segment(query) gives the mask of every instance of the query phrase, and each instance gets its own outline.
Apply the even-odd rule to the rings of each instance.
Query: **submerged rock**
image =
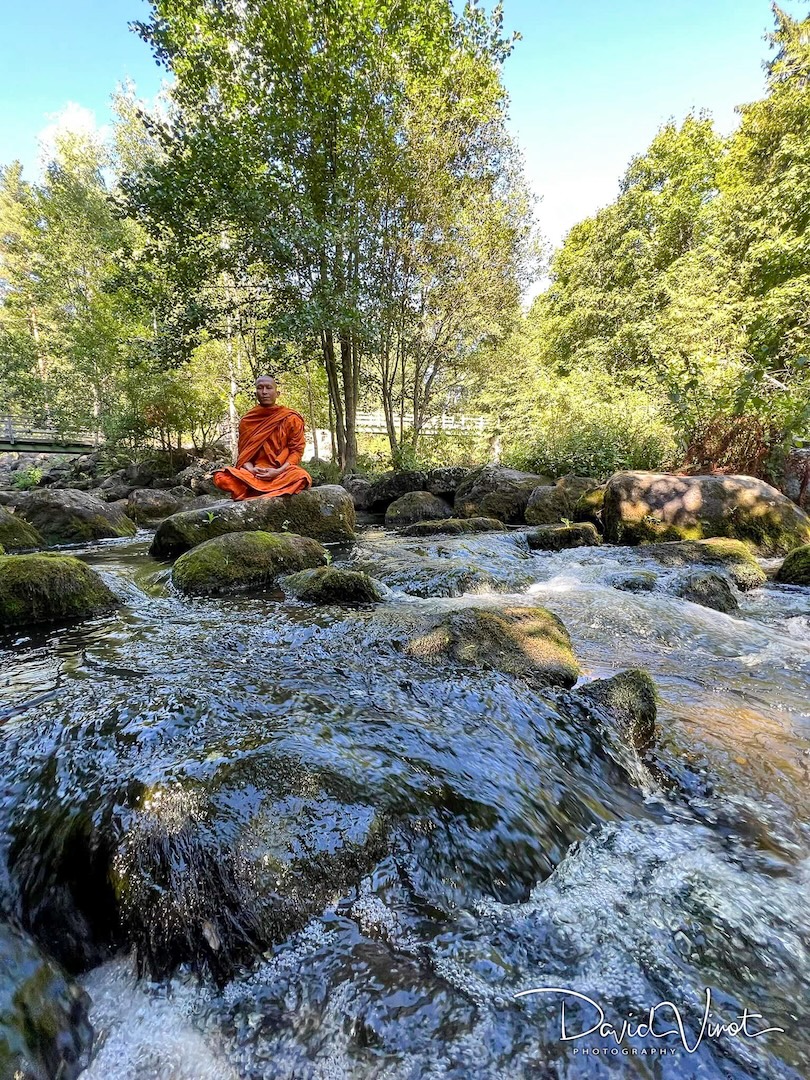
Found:
[[[527,542],[530,550],[560,551],[564,549],[586,546],[596,546],[602,543],[601,538],[595,527],[589,523],[581,523],[570,525],[550,525],[540,526],[527,533]]]
[[[0,556],[0,626],[23,626],[40,623],[52,623],[85,618],[109,611],[119,606],[119,601],[95,571],[75,557],[46,554]]]
[[[650,571],[639,570],[625,573],[618,573],[610,576],[607,580],[607,584],[621,591],[634,592],[650,592],[655,589],[657,578],[656,574]]]
[[[428,661],[449,659],[463,665],[517,675],[539,685],[570,687],[577,681],[580,671],[572,650],[570,638],[561,620],[543,607],[514,607],[498,610],[471,607],[455,611],[409,642],[405,650],[409,656]]]
[[[85,543],[101,539],[132,536],[137,531],[135,525],[119,508],[106,503],[84,491],[48,489],[29,493],[19,504],[17,512],[30,524],[36,528],[48,546]]]
[[[718,538],[700,541],[687,541],[645,545],[640,552],[646,557],[651,557],[665,566],[674,567],[702,564],[719,567],[742,592],[764,585],[767,579],[764,572],[745,544],[737,540]]]
[[[401,535],[407,537],[429,536],[438,534],[451,535],[457,535],[482,532],[503,532],[506,528],[504,523],[495,518],[481,517],[460,518],[450,517],[444,519],[421,521],[401,529]]]
[[[640,750],[652,745],[654,739],[657,695],[655,685],[648,673],[641,669],[632,669],[607,679],[596,680],[577,690],[573,696],[585,702],[587,706],[595,706],[607,712],[612,722],[616,722],[620,733],[631,745]]]
[[[719,574],[708,571],[688,574],[677,582],[674,589],[675,595],[694,603],[728,614],[739,611],[739,604],[727,579]]]
[[[614,475],[607,483],[603,513],[606,539],[616,543],[633,544],[659,540],[696,540],[712,537],[726,537],[742,540],[761,555],[783,555],[798,546],[810,543],[810,518],[783,494],[763,481],[752,477],[715,475],[697,476],[681,476],[641,472],[623,472]]]
[[[342,486],[325,485],[290,496],[264,497],[235,502],[229,500],[218,502],[211,507],[179,513],[165,519],[158,527],[149,552],[155,558],[174,558],[206,540],[232,533],[263,531],[274,533],[288,529],[293,533],[326,542],[337,542],[354,539],[355,511],[351,496]]]
[[[495,465],[488,465],[469,474],[456,491],[455,510],[460,517],[493,517],[510,524],[522,524],[529,497],[541,485],[551,486],[553,482],[549,478]]]
[[[326,553],[321,544],[311,538],[289,533],[275,533],[256,531],[225,534],[203,542],[179,557],[172,570],[172,583],[185,594],[202,596],[264,588],[279,576],[326,563]]]
[[[93,1033],[88,1020],[89,997],[47,958],[27,935],[7,924],[0,924],[0,1077],[24,1080],[75,1080],[88,1064]]]
[[[782,584],[810,586],[810,545],[806,545],[792,551],[783,562],[775,576],[775,581]]]
[[[360,603],[377,603],[385,599],[380,585],[366,573],[329,566],[322,566],[315,568],[303,570],[284,578],[281,584],[284,590],[302,601],[318,604]]]
[[[385,515],[385,523],[387,527],[407,526],[423,520],[433,520],[452,517],[452,509],[444,500],[426,491],[416,491],[407,493],[388,505]]]
[[[17,513],[13,513],[0,504],[0,544],[8,552],[45,547],[43,539],[35,528],[26,521]]]

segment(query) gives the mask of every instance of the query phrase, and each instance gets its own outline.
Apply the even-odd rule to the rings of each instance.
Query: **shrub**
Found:
[[[14,489],[25,491],[35,488],[40,482],[44,471],[38,467],[30,467],[17,470],[14,474],[12,482]]]

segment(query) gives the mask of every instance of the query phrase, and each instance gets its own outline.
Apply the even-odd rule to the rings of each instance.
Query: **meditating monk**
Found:
[[[275,378],[261,375],[256,381],[255,387],[258,404],[243,416],[240,422],[236,465],[214,473],[213,480],[218,487],[231,493],[234,500],[295,494],[311,486],[312,480],[308,473],[299,466],[305,447],[305,427],[303,418],[293,410],[276,404],[279,391]]]

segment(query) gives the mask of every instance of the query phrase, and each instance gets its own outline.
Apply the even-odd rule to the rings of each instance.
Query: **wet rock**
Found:
[[[384,512],[390,504],[409,492],[426,490],[427,474],[420,470],[404,470],[402,471],[391,471],[383,474],[374,480],[368,493],[368,509],[374,512]]]
[[[608,578],[607,584],[621,591],[634,592],[649,592],[655,590],[657,575],[650,571],[635,571],[633,572],[615,574]]]
[[[536,685],[569,687],[574,685],[580,674],[567,630],[557,616],[541,607],[514,607],[495,610],[471,607],[455,611],[409,641],[405,651],[411,657],[433,662],[449,659],[462,665],[519,676]]]
[[[486,532],[503,532],[506,528],[504,523],[494,518],[473,517],[469,518],[451,518],[421,521],[401,529],[401,535],[407,537],[419,537],[430,536],[438,534],[451,535]]]
[[[452,503],[458,488],[466,479],[472,470],[464,467],[453,466],[430,469],[428,473],[425,489],[435,495]]]
[[[653,558],[664,566],[675,567],[703,564],[720,568],[742,592],[764,585],[767,578],[748,547],[739,540],[717,539],[687,541],[645,545],[641,550],[643,556]]]
[[[574,520],[574,511],[579,499],[599,486],[597,481],[590,478],[579,477],[572,474],[562,477],[552,485],[544,484],[538,486],[530,493],[525,512],[526,524],[541,525],[551,525],[566,520]]]
[[[181,486],[163,490],[150,488],[133,490],[130,494],[127,503],[127,515],[140,526],[160,521],[184,509],[188,508],[187,504],[195,498],[191,488]]]
[[[284,578],[280,583],[284,591],[303,601],[316,604],[369,603],[378,603],[385,599],[382,587],[366,573],[328,566],[314,568],[303,570]]]
[[[0,626],[23,626],[40,623],[53,623],[90,617],[116,608],[120,603],[97,573],[84,563],[73,557],[45,554],[41,555],[8,555],[0,557]]]
[[[365,511],[369,509],[372,501],[372,481],[365,477],[359,476],[346,476],[341,481],[341,485],[348,491],[352,498],[355,509],[359,511]]]
[[[452,517],[452,510],[446,502],[427,491],[412,491],[390,503],[385,514],[385,523],[387,527],[407,526],[423,520],[433,520]]]
[[[680,579],[674,587],[674,593],[683,599],[730,615],[739,610],[739,604],[727,579],[721,575],[709,571],[691,573]]]
[[[565,549],[586,546],[595,546],[601,544],[601,538],[595,527],[589,523],[580,523],[572,525],[550,525],[540,526],[527,533],[527,542],[530,549],[535,550],[558,551]]]
[[[336,485],[324,485],[295,495],[276,497],[261,497],[238,502],[227,500],[216,503],[209,508],[182,512],[165,519],[159,526],[150,548],[150,554],[157,558],[173,558],[206,540],[226,534],[261,530],[275,532],[289,531],[325,542],[337,542],[354,539],[355,513],[351,497],[345,489]]]
[[[172,582],[181,591],[190,595],[203,596],[265,588],[281,575],[324,564],[326,560],[326,552],[319,542],[296,534],[255,531],[226,534],[207,540],[180,556],[172,568]]]
[[[648,673],[640,669],[632,669],[607,679],[596,680],[577,690],[573,696],[608,713],[610,722],[615,723],[626,741],[641,751],[654,743],[657,695],[655,685]]]
[[[775,580],[782,584],[802,585],[806,586],[810,585],[810,545],[806,545],[792,551],[783,562],[775,576]]]
[[[0,1075],[4,1078],[26,1080],[75,1080],[88,1064],[93,1033],[88,1020],[89,997],[46,957],[25,933],[7,924],[0,924]]]
[[[518,524],[524,522],[524,515],[530,495],[541,485],[551,486],[553,482],[549,478],[495,465],[488,465],[469,474],[456,491],[455,510],[460,517],[486,516],[493,517],[510,524]]]
[[[44,546],[44,542],[38,531],[18,514],[11,511],[0,505],[0,544],[8,552],[39,548]]]
[[[84,492],[73,490],[59,490],[47,489],[30,493],[19,503],[17,511],[27,522],[36,528],[48,546],[89,542],[101,539],[131,536],[136,532],[136,525],[119,510]]]
[[[661,540],[696,540],[711,537],[725,537],[742,540],[761,555],[779,555],[810,542],[810,519],[790,499],[763,481],[748,476],[684,476],[639,472],[623,472],[612,476],[607,485],[603,513],[606,539],[616,543],[633,544]]]

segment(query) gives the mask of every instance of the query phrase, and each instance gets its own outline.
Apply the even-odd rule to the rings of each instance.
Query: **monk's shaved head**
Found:
[[[277,385],[277,379],[273,376],[268,374],[264,374],[257,377],[256,384],[263,381],[270,381]]]
[[[255,386],[256,397],[259,404],[266,407],[274,407],[279,391],[276,379],[270,375],[261,375],[256,379]]]

